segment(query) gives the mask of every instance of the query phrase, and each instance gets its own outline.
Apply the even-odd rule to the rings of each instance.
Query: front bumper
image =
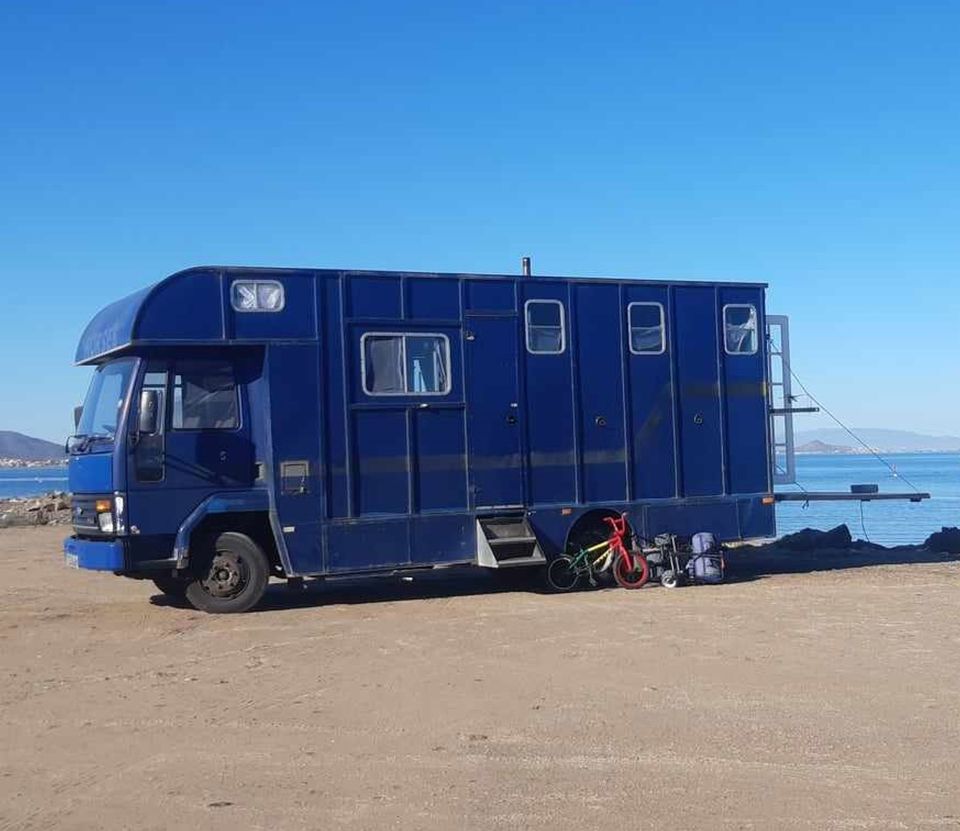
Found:
[[[93,540],[70,537],[64,541],[63,547],[65,562],[73,567],[92,570],[119,572],[125,569],[125,548],[122,540]]]

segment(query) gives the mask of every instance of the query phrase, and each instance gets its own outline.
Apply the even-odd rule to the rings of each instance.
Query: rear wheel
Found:
[[[186,589],[186,597],[193,606],[199,610],[212,613],[235,613],[247,611],[255,606],[263,597],[269,578],[269,562],[263,551],[249,536],[236,532],[225,532],[218,535],[214,540],[204,565]]]
[[[560,592],[570,591],[575,587],[579,576],[573,565],[572,559],[564,555],[552,560],[546,571],[546,579],[551,588]]]
[[[618,585],[627,589],[638,589],[646,583],[649,577],[649,567],[644,555],[634,552],[621,552],[613,564],[614,577]]]

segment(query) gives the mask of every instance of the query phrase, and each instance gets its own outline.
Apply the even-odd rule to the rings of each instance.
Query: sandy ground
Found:
[[[733,563],[741,581],[715,587],[597,591],[557,597],[479,574],[329,585],[295,593],[278,584],[262,612],[218,618],[169,605],[149,584],[70,570],[59,559],[61,528],[0,531],[0,560],[5,568],[0,597],[0,828],[346,828],[465,829],[469,828],[940,829],[960,826],[960,564],[930,555],[886,553],[887,565],[769,576],[776,563],[742,555]]]

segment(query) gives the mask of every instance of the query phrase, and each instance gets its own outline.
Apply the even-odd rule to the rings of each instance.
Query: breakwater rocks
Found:
[[[0,500],[0,528],[16,526],[69,524],[71,520],[71,505],[69,495],[61,491],[54,491],[39,497],[29,497]]]

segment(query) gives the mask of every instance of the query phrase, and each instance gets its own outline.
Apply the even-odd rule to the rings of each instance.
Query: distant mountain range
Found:
[[[0,431],[0,459],[14,459],[28,461],[59,459],[64,457],[64,446],[48,441],[27,436],[21,433],[10,431]]]
[[[853,432],[872,449],[881,452],[960,452],[960,436],[932,436],[909,431],[875,428],[851,428]],[[860,444],[846,432],[839,428],[823,428],[809,431],[800,431],[795,434],[795,445],[797,452],[844,453],[857,453],[866,452]]]

